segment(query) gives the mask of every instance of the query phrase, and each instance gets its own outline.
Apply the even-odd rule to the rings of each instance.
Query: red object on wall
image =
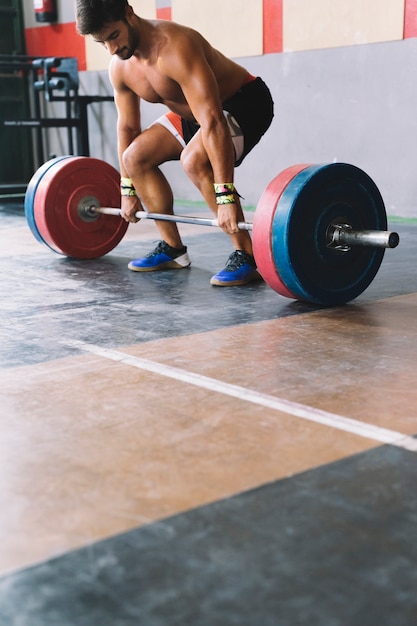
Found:
[[[404,26],[404,38],[417,37],[417,0],[405,0]]]
[[[169,5],[169,7],[157,8],[156,11],[157,15],[157,19],[172,21],[172,9]]]
[[[49,22],[49,23],[57,21],[57,15],[56,0],[34,0],[34,6],[36,21],[41,22]]]
[[[263,54],[282,52],[283,50],[283,0],[263,0]]]
[[[86,51],[84,38],[77,33],[75,23],[71,23],[52,25],[48,25],[25,29],[26,53],[31,56],[48,57],[76,57],[78,60],[78,66],[80,71],[86,70]]]

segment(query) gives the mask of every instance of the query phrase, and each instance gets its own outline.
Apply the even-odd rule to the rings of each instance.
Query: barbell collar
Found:
[[[346,247],[356,247],[361,246],[365,247],[388,248],[394,249],[398,246],[400,239],[398,233],[392,231],[364,230],[356,231],[347,225],[343,225],[333,224],[328,232],[329,243],[329,247],[341,248]]]

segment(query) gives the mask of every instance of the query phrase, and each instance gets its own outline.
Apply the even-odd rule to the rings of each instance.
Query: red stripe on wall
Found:
[[[172,21],[172,8],[170,7],[166,7],[162,8],[157,8],[156,12],[158,20],[159,19],[171,21]]]
[[[264,54],[284,51],[283,50],[283,0],[263,0],[263,50]]]
[[[26,51],[27,55],[32,56],[71,57],[77,57],[80,71],[86,70],[86,54],[84,38],[76,32],[75,23],[67,23],[63,24],[57,24],[25,29]]]
[[[404,30],[404,38],[417,37],[417,0],[405,0]]]

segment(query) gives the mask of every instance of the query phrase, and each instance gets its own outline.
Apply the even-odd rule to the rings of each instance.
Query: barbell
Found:
[[[240,222],[238,228],[251,231],[255,259],[259,272],[270,287],[283,296],[326,306],[343,304],[357,297],[369,286],[381,265],[386,248],[395,248],[399,242],[398,234],[387,230],[387,219],[383,199],[376,185],[362,169],[346,163],[332,163],[322,165],[300,164],[289,167],[273,179],[262,194],[255,211],[253,222]],[[36,239],[58,253],[78,259],[92,259],[105,255],[117,246],[129,226],[120,216],[120,173],[109,164],[91,157],[64,156],[53,159],[42,165],[29,182],[25,198],[25,212],[28,224]],[[135,215],[141,219],[161,220],[218,227],[217,220],[177,215],[166,215],[141,211]]]

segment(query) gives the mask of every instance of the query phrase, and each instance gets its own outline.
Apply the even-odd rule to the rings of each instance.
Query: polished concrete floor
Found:
[[[223,266],[229,252],[228,238],[216,229],[184,225],[180,226],[194,265],[188,270],[146,274],[128,272],[127,261],[150,250],[158,236],[152,221],[133,225],[117,248],[101,259],[80,262],[56,255],[33,238],[18,203],[0,206],[1,360],[0,399],[0,626],[414,626],[417,622],[417,322],[416,221],[390,224],[402,235],[399,248],[388,251],[375,281],[357,300],[343,307],[328,309],[288,300],[261,283],[229,290],[209,286],[210,276]],[[195,210],[180,206],[179,213]]]

